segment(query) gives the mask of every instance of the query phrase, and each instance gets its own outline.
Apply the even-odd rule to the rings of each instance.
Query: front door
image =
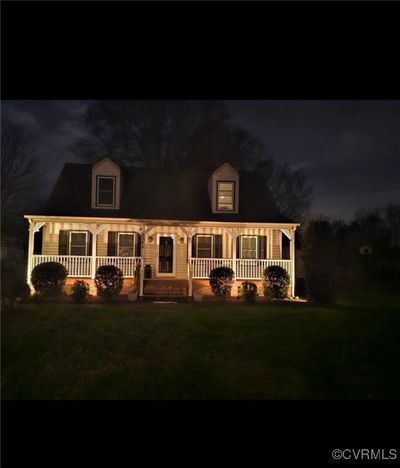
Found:
[[[159,263],[158,274],[173,274],[173,245],[174,239],[170,236],[160,236],[159,241]]]

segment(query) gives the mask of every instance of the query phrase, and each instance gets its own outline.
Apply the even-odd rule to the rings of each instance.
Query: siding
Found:
[[[143,254],[145,264],[150,264],[155,275],[156,270],[157,240],[157,234],[173,234],[175,237],[176,255],[176,278],[187,278],[187,239],[185,233],[178,227],[170,226],[160,227],[154,227],[146,236]],[[83,224],[73,223],[56,223],[46,223],[43,228],[43,232],[42,255],[58,255],[58,249],[59,233],[60,229],[67,230],[82,230],[86,229]],[[277,259],[281,258],[281,231],[278,229],[247,228],[243,230],[243,234],[256,235],[266,235],[268,240],[268,258]],[[97,256],[107,256],[107,248],[108,234],[109,230],[123,232],[138,232],[138,226],[123,224],[108,225],[98,234],[97,243]],[[232,238],[221,228],[212,228],[200,227],[197,231],[198,234],[221,234],[223,237],[223,258],[230,258],[232,255]],[[153,242],[148,241],[151,236],[153,238]],[[179,240],[183,238],[183,243]]]
[[[275,229],[270,231],[272,231],[272,247],[271,258],[274,259],[280,259],[281,257],[281,240],[282,232],[279,230]]]

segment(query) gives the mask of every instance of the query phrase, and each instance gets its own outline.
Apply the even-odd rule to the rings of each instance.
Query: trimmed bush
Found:
[[[1,305],[4,310],[14,310],[22,302],[26,301],[30,295],[30,289],[27,283],[24,269],[13,263],[8,263],[2,262],[1,267]]]
[[[46,262],[38,265],[32,270],[31,277],[31,281],[36,293],[44,296],[57,297],[61,295],[68,273],[66,269],[62,264],[55,262]]]
[[[241,294],[244,298],[247,303],[254,303],[257,296],[257,286],[254,282],[244,281],[241,286],[240,288],[240,292]]]
[[[287,289],[289,285],[290,281],[290,277],[286,270],[281,267],[277,265],[273,265],[266,268],[264,272],[264,295],[269,299],[282,299],[287,297]]]
[[[98,267],[95,279],[95,283],[97,290],[97,294],[102,297],[106,299],[110,299],[114,298],[119,295],[122,289],[124,280],[122,271],[117,267],[113,265],[106,265]]]
[[[234,280],[234,272],[231,268],[227,267],[218,267],[210,271],[209,277],[209,283],[211,287],[212,291],[214,295],[219,296],[225,297],[230,295]]]
[[[72,288],[72,298],[75,303],[81,303],[85,302],[85,301],[89,295],[89,293],[90,287],[88,283],[82,280],[76,280],[73,285]]]

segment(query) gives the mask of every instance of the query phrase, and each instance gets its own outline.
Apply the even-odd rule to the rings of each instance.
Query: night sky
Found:
[[[296,168],[303,168],[309,175],[315,187],[312,212],[348,219],[359,206],[378,207],[390,202],[400,202],[400,101],[287,101],[275,100],[271,101],[227,101],[232,114],[232,121],[241,125],[263,140],[268,153],[278,161],[287,163]],[[84,136],[76,121],[85,107],[88,101],[2,101],[2,115],[15,121],[25,123],[37,137],[39,154],[48,168],[48,191],[50,191],[64,163],[75,159],[69,148],[75,137]]]

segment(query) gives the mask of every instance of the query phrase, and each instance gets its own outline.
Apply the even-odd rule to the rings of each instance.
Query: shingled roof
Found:
[[[92,164],[84,164],[66,163],[57,181],[44,211],[37,214],[63,216],[103,217],[195,221],[254,222],[293,222],[280,214],[262,177],[256,173],[239,172],[240,177],[239,194],[239,213],[235,214],[212,212],[208,189],[209,172],[185,170],[121,167],[121,198],[119,210],[97,209],[91,208]]]

